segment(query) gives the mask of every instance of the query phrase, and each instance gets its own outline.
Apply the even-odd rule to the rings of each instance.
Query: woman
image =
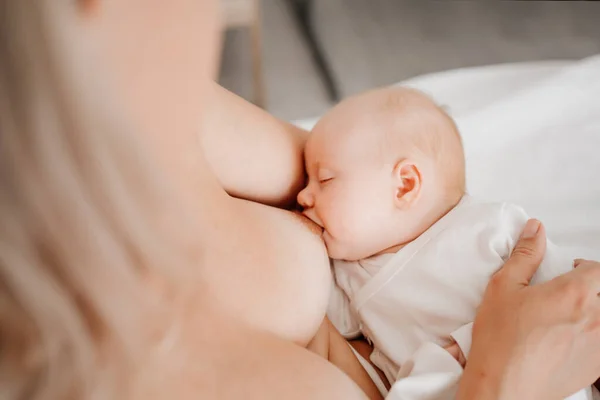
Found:
[[[365,398],[351,379],[304,348],[315,334],[324,315],[330,282],[326,253],[317,229],[299,216],[272,206],[290,205],[303,180],[301,151],[305,133],[269,116],[209,82],[215,71],[217,49],[216,2],[185,0],[18,0],[0,0],[0,285],[1,388],[3,398],[140,398]],[[491,282],[475,323],[473,346],[460,389],[460,399],[560,398],[592,382],[600,373],[600,309],[597,295],[600,284],[600,267],[584,260],[574,272],[539,286],[526,286],[543,255],[544,232],[533,221],[513,256]]]

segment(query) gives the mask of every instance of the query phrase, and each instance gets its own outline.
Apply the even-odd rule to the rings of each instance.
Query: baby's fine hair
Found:
[[[391,113],[393,120],[393,127],[390,133],[392,143],[396,143],[405,147],[407,143],[415,146],[416,150],[435,159],[442,180],[446,185],[446,193],[452,200],[457,200],[465,194],[466,188],[465,158],[461,135],[455,122],[446,111],[446,107],[438,105],[431,97],[416,89],[404,87],[392,87],[384,89],[383,104],[379,105],[384,113]]]

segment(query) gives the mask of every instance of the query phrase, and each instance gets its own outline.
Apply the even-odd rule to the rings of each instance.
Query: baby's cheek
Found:
[[[365,230],[365,220],[364,216],[348,213],[342,215],[343,209],[335,210],[340,213],[333,224],[328,227],[325,238],[329,254],[332,258],[352,260],[361,259],[373,254],[370,250],[372,246],[370,242],[369,232]]]
[[[351,251],[354,246],[362,245],[363,237],[363,232],[365,228],[365,224],[368,220],[368,216],[364,214],[353,200],[352,193],[344,192],[335,192],[336,196],[332,196],[328,198],[327,207],[321,210],[321,216],[331,240],[335,242],[335,247],[346,252]]]
[[[376,253],[387,247],[384,242],[388,239],[383,233],[384,229],[385,221],[380,218],[380,215],[373,211],[374,212],[360,214],[355,217],[352,222],[351,239],[357,250],[366,257]]]
[[[363,215],[349,210],[343,215],[339,215],[339,221],[342,221],[339,225],[339,232],[340,240],[344,242],[348,246],[360,246],[364,240],[367,218]]]

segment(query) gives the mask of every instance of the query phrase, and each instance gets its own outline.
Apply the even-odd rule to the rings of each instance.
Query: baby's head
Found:
[[[461,139],[453,120],[427,96],[413,89],[395,87],[379,89],[352,97],[342,102],[323,117],[314,128],[305,148],[306,167],[309,179],[306,187],[298,194],[298,201],[304,208],[305,215],[324,228],[323,237],[331,258],[351,260],[362,259],[407,243],[415,239],[459,202],[465,191],[465,163]]]

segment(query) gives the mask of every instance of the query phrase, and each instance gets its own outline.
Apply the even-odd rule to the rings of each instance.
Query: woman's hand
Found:
[[[457,399],[554,399],[561,399],[593,383],[600,374],[600,302],[598,295],[600,288],[600,263],[580,260],[575,262],[576,269],[543,284],[528,286],[545,254],[546,239],[543,226],[537,220],[529,220],[511,257],[501,270],[495,274],[488,286],[474,323],[472,348],[459,389]]]

